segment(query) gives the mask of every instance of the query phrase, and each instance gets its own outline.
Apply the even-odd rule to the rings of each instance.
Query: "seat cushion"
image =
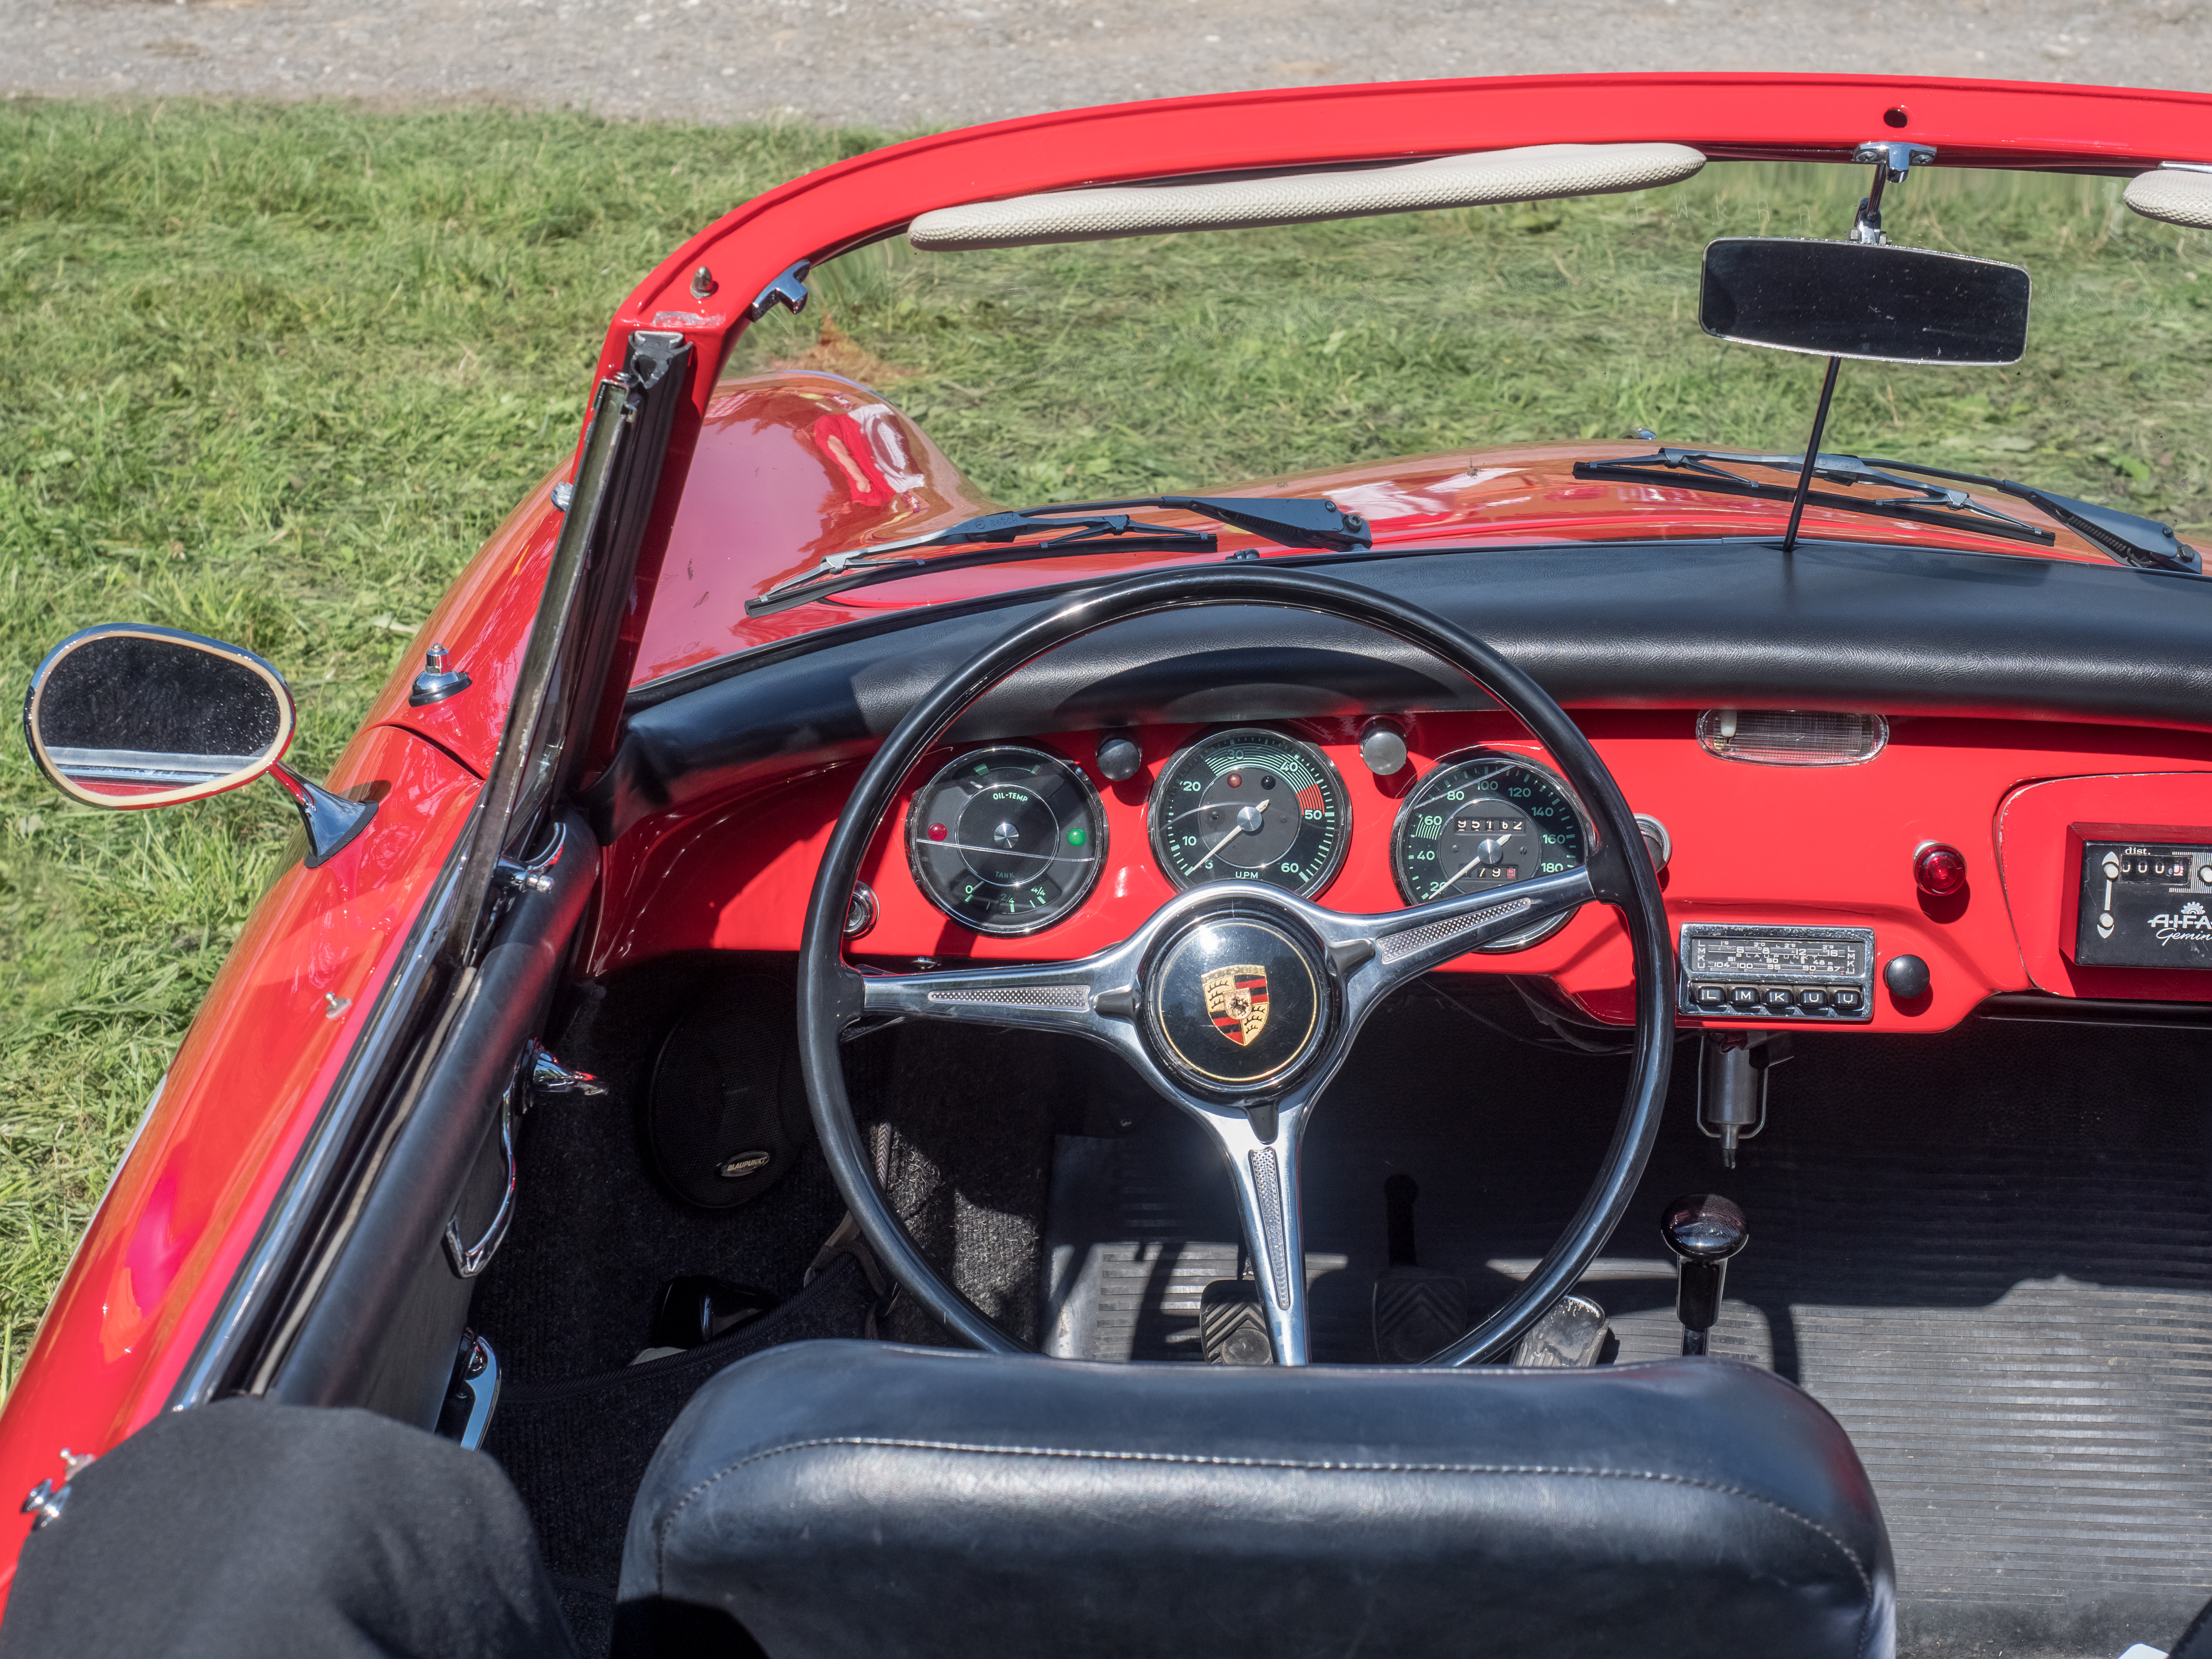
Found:
[[[626,1646],[668,1652],[730,1641],[732,1620],[775,1659],[961,1656],[1324,1655],[1709,1656],[1887,1659],[1893,1649],[1893,1575],[1887,1537],[1869,1480],[1841,1426],[1800,1390],[1763,1370],[1709,1358],[1576,1370],[1105,1364],[819,1340],[776,1348],[734,1365],[701,1391],[675,1423],[648,1468],[627,1533],[621,1588]]]

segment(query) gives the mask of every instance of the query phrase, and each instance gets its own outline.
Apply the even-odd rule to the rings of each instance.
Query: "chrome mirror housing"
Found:
[[[270,664],[247,650],[188,633],[143,624],[104,624],[74,634],[48,653],[32,677],[24,707],[25,739],[37,764],[56,787],[77,802],[100,808],[134,810],[204,799],[273,775],[292,798],[308,836],[307,866],[315,868],[349,842],[374,816],[374,804],[344,800],[307,781],[280,763],[297,729],[295,705],[284,679]]]

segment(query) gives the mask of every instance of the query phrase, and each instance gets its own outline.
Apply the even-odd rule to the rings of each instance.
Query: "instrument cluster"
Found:
[[[948,918],[979,933],[1019,937],[1048,928],[1081,908],[1109,865],[1109,827],[1098,790],[1081,764],[1042,748],[1002,743],[963,751],[943,763],[913,794],[904,828],[908,863],[917,887]],[[1230,726],[1201,733],[1158,766],[1144,802],[1145,827],[1158,871],[1178,890],[1223,880],[1261,882],[1310,899],[1326,892],[1355,851],[1352,802],[1336,765],[1318,744],[1269,726]],[[1401,901],[1409,905],[1579,867],[1590,844],[1588,824],[1563,778],[1520,752],[1478,745],[1441,757],[1397,793],[1395,820],[1372,855],[1386,858]],[[1565,926],[1565,917],[1492,948],[1521,949]],[[1133,775],[1105,763],[1109,750],[1101,744],[1101,775]]]

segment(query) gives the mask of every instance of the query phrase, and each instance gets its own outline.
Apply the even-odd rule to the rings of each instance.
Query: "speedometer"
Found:
[[[1522,880],[1578,868],[1585,860],[1588,837],[1564,781],[1543,768],[1505,751],[1478,750],[1448,760],[1421,778],[1401,807],[1393,832],[1392,866],[1400,892],[1409,902],[1421,903],[1449,896],[1474,894]],[[1491,950],[1518,949],[1545,937],[1566,921],[1565,916],[1499,941]]]
[[[1108,832],[1098,796],[1079,769],[1046,751],[1013,745],[999,745],[963,754],[940,770],[914,798],[907,816],[909,863],[918,887],[947,915],[979,933],[1022,935],[1048,927],[1076,909],[1094,886],[1106,854]]]
[[[1256,879],[1309,897],[1326,886],[1341,863],[1349,833],[1348,802],[1342,782],[1326,757],[1311,745],[1263,727],[1238,727],[1214,732],[1184,749],[1170,761],[1157,783],[1148,807],[1151,839],[1164,871],[1179,888],[1220,879]]]

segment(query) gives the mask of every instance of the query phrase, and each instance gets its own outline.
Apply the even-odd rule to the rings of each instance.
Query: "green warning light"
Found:
[[[1085,831],[1079,827],[1071,829],[1067,833],[1066,839],[1069,845],[1073,847],[1080,847],[1085,844],[1087,838]]]

